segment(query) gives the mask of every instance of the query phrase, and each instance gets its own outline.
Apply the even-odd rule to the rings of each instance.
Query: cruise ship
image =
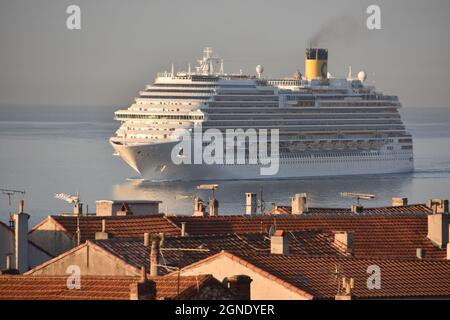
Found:
[[[366,73],[362,70],[354,77],[350,67],[347,77],[335,78],[328,71],[328,50],[320,48],[306,48],[304,75],[297,71],[293,76],[280,79],[266,78],[263,74],[264,68],[259,64],[254,75],[224,72],[223,60],[214,54],[211,48],[205,48],[197,66],[191,70],[176,72],[173,66],[170,71],[159,73],[153,84],[146,85],[129,109],[115,111],[115,119],[121,122],[121,126],[109,140],[117,154],[144,179],[153,181],[194,180],[215,180],[289,178],[344,175],[399,173],[413,171],[414,165],[412,136],[406,130],[399,113],[401,105],[397,96],[383,94],[370,85],[366,85]],[[173,163],[173,152],[179,144],[179,129],[193,131],[199,128],[204,132],[212,128],[224,133],[228,129],[278,129],[278,171],[270,176],[261,174],[262,162],[239,161],[235,163]],[[244,138],[244,144],[236,147],[249,150],[251,143]],[[185,150],[179,148],[177,156],[183,157]]]

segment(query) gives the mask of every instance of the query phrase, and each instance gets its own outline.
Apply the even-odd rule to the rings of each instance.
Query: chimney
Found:
[[[102,219],[102,231],[100,232],[96,232],[95,235],[95,240],[107,240],[109,238],[109,234],[106,231],[106,220],[104,219]]]
[[[302,214],[307,212],[308,211],[307,204],[307,200],[305,192],[300,194],[296,194],[292,199],[291,202],[292,211],[290,212],[293,214]]]
[[[205,217],[206,215],[205,207],[201,198],[195,196],[194,201],[193,216],[196,216]]]
[[[12,258],[10,254],[9,254],[7,255],[6,256],[6,260],[5,269],[0,271],[0,275],[10,275],[19,274],[19,271],[16,269],[12,269],[12,267],[11,258]]]
[[[149,247],[150,245],[150,233],[144,233],[144,245],[145,247]]]
[[[393,197],[392,200],[392,206],[395,207],[399,207],[408,205],[408,198],[397,197]]]
[[[425,250],[422,248],[417,248],[416,251],[416,257],[419,259],[423,259],[425,256]]]
[[[160,239],[156,236],[155,235],[152,239],[150,255],[150,273],[151,277],[158,276],[159,254],[160,248]]]
[[[186,236],[186,222],[181,222],[181,236],[184,237]]]
[[[14,222],[15,236],[15,267],[21,274],[27,271],[29,266],[28,263],[28,221],[30,216],[23,212],[24,208],[24,202],[22,199],[19,204],[19,213],[13,215]]]
[[[144,266],[141,269],[141,278],[139,282],[137,282],[130,284],[130,300],[155,300],[156,298],[156,287],[155,282],[149,280],[147,277]]]
[[[427,237],[437,246],[440,248],[445,248],[445,247],[449,241],[449,213],[433,213],[428,215],[428,233]],[[437,209],[435,212],[439,212]]]
[[[289,253],[289,248],[288,237],[286,233],[282,230],[276,230],[271,237],[271,254],[275,254],[288,255]]]
[[[213,198],[212,197],[209,201],[209,216],[214,217],[218,216],[218,212],[219,204],[217,199]]]
[[[359,205],[354,205],[354,203],[351,207],[351,212],[354,213],[362,213],[363,211],[363,206]]]
[[[354,288],[354,279],[352,278],[344,278],[346,277],[342,278],[342,284],[341,291],[335,296],[335,300],[351,300],[353,299],[353,295],[352,292]]]
[[[353,233],[346,231],[337,231],[335,232],[334,233],[334,244],[341,250],[346,253],[352,254],[353,244]]]
[[[237,275],[230,277],[226,278],[226,280],[227,286],[234,295],[236,300],[250,300],[251,298],[251,284],[252,280],[249,276],[245,275]]]
[[[246,215],[255,215],[257,212],[257,195],[254,193],[245,193],[246,197],[246,212],[245,210]]]

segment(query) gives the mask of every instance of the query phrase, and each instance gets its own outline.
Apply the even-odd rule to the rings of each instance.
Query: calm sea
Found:
[[[31,223],[35,224],[47,215],[71,210],[70,205],[53,197],[54,193],[63,192],[73,194],[79,192],[83,203],[93,212],[97,199],[151,199],[162,200],[161,210],[180,214],[191,214],[192,195],[208,197],[207,191],[196,191],[197,182],[155,183],[142,183],[126,180],[137,175],[119,158],[115,157],[107,140],[119,125],[109,120],[112,114],[112,108],[76,111],[62,117],[54,116],[48,109],[36,107],[30,112],[23,108],[16,112],[1,110],[0,123],[0,188],[25,189],[26,211],[32,215]],[[403,119],[414,136],[415,156],[415,173],[367,176],[352,176],[273,181],[230,181],[220,183],[217,197],[220,203],[219,212],[225,214],[242,213],[244,209],[244,192],[262,193],[266,208],[270,208],[272,203],[288,204],[293,193],[307,192],[310,205],[323,206],[350,206],[351,200],[340,197],[342,191],[366,192],[375,194],[377,198],[366,205],[388,205],[392,196],[407,196],[411,202],[423,202],[432,197],[450,198],[450,108],[402,108]],[[8,201],[8,196],[0,193],[0,220],[7,222],[9,212],[17,210],[18,195],[13,197],[11,207]]]

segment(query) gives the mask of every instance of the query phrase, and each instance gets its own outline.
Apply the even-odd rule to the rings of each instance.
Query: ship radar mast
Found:
[[[206,47],[203,51],[203,55],[202,59],[198,59],[198,65],[196,68],[196,72],[197,74],[208,75],[219,74],[223,74],[223,59],[221,59],[213,54],[213,51],[211,47]],[[216,65],[220,65],[220,69],[218,73],[213,72]]]

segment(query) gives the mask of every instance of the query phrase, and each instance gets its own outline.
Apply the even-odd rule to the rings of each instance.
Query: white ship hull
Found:
[[[112,143],[114,148],[121,158],[140,174],[143,179],[151,181],[192,181],[258,179],[280,179],[310,177],[348,175],[377,174],[413,172],[414,168],[413,151],[387,151],[373,154],[369,156],[358,155],[354,156],[336,157],[313,156],[312,158],[287,157],[280,157],[279,170],[276,175],[261,175],[260,165],[227,165],[187,164],[175,165],[171,159],[171,151],[176,142],[170,143],[153,144],[129,146]]]

